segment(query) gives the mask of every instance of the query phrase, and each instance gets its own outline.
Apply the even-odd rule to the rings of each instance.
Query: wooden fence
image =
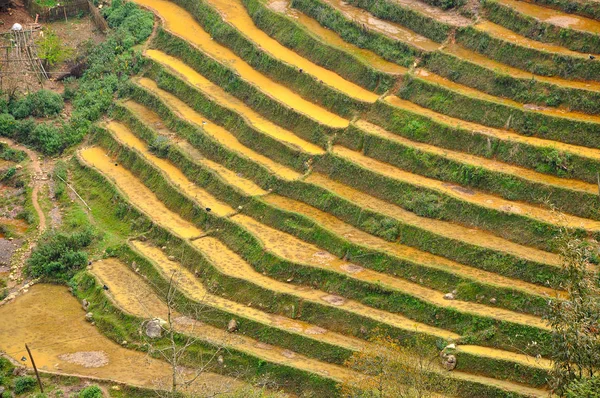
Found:
[[[33,17],[38,16],[38,22],[46,22],[55,21],[72,17],[88,14],[90,10],[88,0],[64,0],[64,2],[59,2],[59,5],[52,7],[46,7],[39,4],[34,0],[24,0],[25,7]]]

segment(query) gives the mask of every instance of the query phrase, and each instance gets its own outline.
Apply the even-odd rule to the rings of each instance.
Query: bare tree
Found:
[[[559,395],[563,395],[568,385],[574,381],[584,381],[600,374],[600,283],[597,263],[599,252],[598,242],[576,238],[565,229],[561,235],[559,243],[565,277],[561,287],[567,292],[567,298],[563,300],[558,298],[550,300],[548,313],[545,317],[552,328],[552,358],[554,362],[551,384],[552,389]]]

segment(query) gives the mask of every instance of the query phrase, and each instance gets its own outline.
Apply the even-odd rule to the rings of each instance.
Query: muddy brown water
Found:
[[[171,2],[163,0],[134,0],[138,4],[153,10],[163,21],[164,28],[179,36],[195,46],[201,51],[237,72],[245,80],[272,97],[289,107],[320,122],[333,127],[342,128],[348,126],[348,121],[305,99],[285,86],[275,82],[253,68],[229,49],[217,43],[193,18],[187,11]],[[184,69],[185,64],[179,61],[179,63],[171,62],[171,66],[184,76],[194,75],[191,68]],[[173,61],[172,57],[159,56],[156,61]],[[148,54],[161,55],[154,51]]]
[[[29,292],[0,307],[0,350],[27,366],[31,366],[29,360],[21,362],[21,358],[28,356],[23,344],[28,344],[33,353],[36,364],[40,370],[64,374],[85,376],[115,381],[136,386],[153,388],[167,384],[171,369],[167,363],[151,358],[143,353],[127,349],[108,339],[84,318],[85,313],[77,299],[72,296],[64,286],[38,284],[30,288]],[[192,391],[205,391],[201,384],[207,384],[217,391],[224,385],[236,385],[231,379],[210,373],[206,373],[195,383],[198,387]]]

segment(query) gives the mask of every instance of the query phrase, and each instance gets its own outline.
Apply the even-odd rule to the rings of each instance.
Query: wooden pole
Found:
[[[35,372],[40,389],[40,393],[44,393],[43,386],[39,374],[29,347],[25,344],[26,349],[28,353],[33,367]]]

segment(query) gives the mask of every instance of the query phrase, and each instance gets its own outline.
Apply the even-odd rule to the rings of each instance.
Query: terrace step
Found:
[[[284,46],[261,30],[256,27],[240,0],[205,0],[220,13],[224,20],[233,26],[264,51],[272,56],[313,76],[317,79],[351,97],[361,101],[373,103],[378,99],[378,95],[350,82],[339,75],[329,70],[317,65]]]
[[[469,266],[402,244],[388,241],[365,232],[353,226],[348,224],[332,215],[302,202],[275,194],[271,194],[262,198],[265,202],[282,209],[305,216],[341,237],[357,245],[384,252],[396,257],[432,268],[454,273],[462,277],[508,289],[517,289],[533,295],[545,295],[554,296],[560,292],[550,288],[525,282],[521,280],[502,276],[497,274]]]
[[[430,83],[440,85],[445,88],[466,96],[480,99],[486,101],[493,102],[519,109],[525,110],[528,112],[537,113],[553,117],[563,118],[581,122],[600,123],[600,115],[592,115],[584,113],[571,111],[563,109],[548,107],[533,106],[525,104],[509,99],[495,96],[450,80],[423,69],[418,69],[414,72],[417,77]]]
[[[358,7],[353,6],[341,0],[322,0],[322,2],[327,4],[335,9],[348,19],[357,23],[364,27],[385,35],[391,38],[408,44],[422,51],[427,52],[434,51],[440,48],[441,45],[432,40],[418,34],[406,28],[399,24],[377,18],[370,13]]]
[[[201,128],[214,139],[224,146],[229,148],[264,167],[275,175],[285,180],[292,180],[300,178],[301,174],[254,151],[239,142],[236,137],[225,129],[214,123],[207,123],[209,119],[198,113],[183,102],[173,95],[159,88],[153,80],[146,78],[139,78],[137,83],[160,98],[166,104],[185,119]]]
[[[523,47],[532,49],[541,52],[553,54],[559,54],[563,56],[589,60],[589,54],[573,51],[561,46],[549,43],[544,43],[534,40],[528,38],[518,34],[502,26],[496,24],[490,21],[482,21],[472,26],[474,29],[487,34],[494,38]]]
[[[128,100],[123,105],[133,113],[162,135],[168,138],[170,142],[176,144],[179,149],[195,162],[213,171],[228,184],[238,189],[248,196],[260,196],[268,193],[252,181],[242,177],[236,173],[218,163],[206,158],[195,148],[187,141],[181,138],[176,134],[171,132],[164,124],[161,118],[154,112],[142,105],[132,100]],[[205,130],[208,127],[204,125]]]
[[[232,69],[242,78],[271,97],[291,108],[325,125],[335,128],[342,128],[347,126],[348,122],[339,116],[313,103],[306,100],[288,88],[272,80],[254,69],[245,61],[228,48],[217,43],[194,19],[187,11],[171,2],[163,0],[135,0],[136,3],[152,10],[163,20],[163,25],[166,30],[183,39],[220,63]],[[158,61],[170,63],[173,69],[178,70],[183,74],[192,72],[197,73],[180,61],[163,53],[155,51],[147,51],[147,55],[156,57]]]
[[[313,155],[325,154],[324,150],[316,145],[305,140],[297,136],[293,133],[271,122],[267,119],[257,113],[241,101],[229,94],[178,59],[157,50],[146,50],[145,56],[174,71],[187,82],[194,87],[222,106],[240,114],[253,126],[266,135],[291,146],[297,150]]]
[[[498,71],[519,79],[534,79],[546,83],[561,87],[600,92],[600,82],[594,81],[586,81],[570,80],[555,76],[547,76],[537,75],[532,73],[500,62],[487,57],[477,52],[470,50],[460,44],[448,43],[440,50],[456,57],[493,71]]]
[[[442,293],[393,276],[357,266],[340,259],[316,246],[307,243],[286,233],[267,226],[246,215],[238,214],[229,218],[249,231],[260,240],[266,249],[289,261],[332,271],[366,283],[374,283],[401,292],[405,293],[438,307],[451,308],[463,312],[510,322],[537,327],[541,329],[549,329],[547,323],[538,317],[475,303],[456,300],[445,300]]]
[[[220,347],[231,348],[273,363],[289,366],[341,382],[349,381],[360,375],[348,368],[310,358],[295,352],[261,342],[240,334],[231,334],[223,330],[191,318],[176,311],[170,314],[177,332],[184,333]],[[109,289],[106,293],[124,312],[142,319],[160,318],[166,320],[169,315],[167,306],[164,301],[141,277],[120,261],[110,258],[95,262],[91,272]],[[210,295],[198,296],[196,289],[208,294],[198,280],[181,266],[164,259],[162,252],[149,246],[142,249],[146,253],[160,256],[159,258],[149,257],[155,264],[166,264],[173,277],[175,288],[182,291],[189,297],[208,307],[213,305],[212,300],[214,296]],[[236,303],[228,303],[240,312],[240,316],[248,317],[246,312],[259,312]],[[318,327],[311,326],[312,330],[321,331]],[[227,311],[232,312],[228,306]]]
[[[547,174],[537,172],[530,169],[517,166],[496,160],[442,148],[429,144],[410,140],[400,135],[392,133],[372,123],[362,120],[357,120],[353,124],[367,136],[377,137],[424,154],[449,160],[458,164],[483,169],[492,174],[502,174],[518,180],[523,180],[533,185],[543,185],[578,194],[582,197],[586,197],[595,202],[598,192],[597,185],[574,179],[562,178]],[[387,161],[376,156],[377,160]],[[486,187],[481,188],[487,191]]]
[[[279,294],[290,295],[302,300],[326,307],[337,308],[380,323],[411,332],[418,330],[423,333],[447,340],[457,340],[460,336],[455,333],[442,329],[417,322],[400,315],[390,313],[367,306],[363,304],[321,291],[300,286],[296,286],[277,281],[258,272],[240,256],[229,248],[219,240],[210,236],[205,236],[204,232],[196,226],[168,209],[150,190],[129,171],[114,164],[108,155],[102,148],[92,147],[82,151],[81,156],[84,161],[114,182],[118,189],[126,196],[130,203],[158,224],[180,238],[188,240],[203,236],[190,242],[192,246],[205,256],[220,272],[230,277],[245,281],[266,290]]]
[[[425,2],[414,0],[389,0],[390,2],[424,15],[429,18],[451,26],[458,27],[468,26],[473,23],[470,19],[463,16],[456,10],[444,10],[438,7],[433,6]]]
[[[485,126],[479,124],[458,119],[438,113],[427,108],[422,107],[409,101],[401,99],[393,94],[384,98],[384,101],[393,106],[431,119],[438,123],[470,130],[474,133],[493,137],[500,140],[511,141],[541,148],[554,148],[562,152],[571,153],[580,157],[592,159],[596,161],[600,161],[600,149],[586,147],[535,137],[521,135],[508,130],[499,129]]]
[[[377,54],[369,50],[358,47],[345,41],[335,32],[322,26],[319,22],[298,10],[291,7],[288,0],[270,0],[267,5],[272,10],[286,15],[291,18],[305,29],[309,33],[315,36],[321,41],[346,52],[355,57],[362,62],[372,67],[377,70],[394,75],[401,75],[406,73],[408,69],[395,63],[386,60]]]
[[[385,215],[421,229],[425,229],[431,233],[473,245],[511,254],[524,259],[557,267],[557,271],[561,263],[558,255],[512,242],[485,231],[465,227],[461,225],[419,216],[400,207],[379,199],[338,182],[332,180],[323,174],[312,172],[305,181],[322,187],[362,207]]]
[[[246,229],[260,241],[266,250],[292,263],[303,264],[337,273],[367,284],[377,283],[402,293],[410,295],[438,307],[445,307],[482,317],[487,317],[504,321],[533,326],[542,329],[548,329],[546,322],[535,316],[518,313],[500,308],[495,308],[480,304],[456,300],[448,301],[443,298],[443,293],[385,274],[368,269],[357,270],[355,265],[339,259],[335,256],[284,232],[269,227],[252,218],[242,214],[229,216],[230,220]],[[203,207],[209,207],[219,205],[204,198],[211,196],[192,182],[176,167],[170,162],[153,155],[148,149],[146,144],[120,123],[112,122],[107,126],[118,141],[137,150],[149,163],[161,170],[164,174],[180,191]],[[199,242],[210,238],[206,237],[194,241],[194,245]]]

